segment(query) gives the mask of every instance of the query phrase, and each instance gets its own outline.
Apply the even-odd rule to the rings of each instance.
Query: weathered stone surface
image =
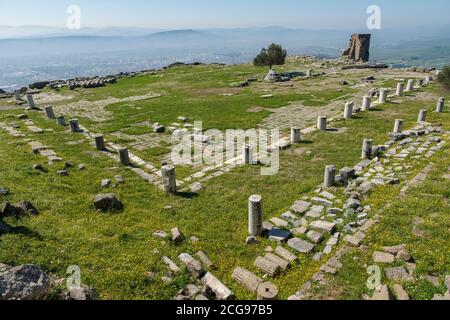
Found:
[[[100,194],[96,195],[94,201],[94,205],[96,209],[104,212],[111,211],[122,211],[124,208],[122,203],[117,197],[115,194],[109,193],[111,194]]]
[[[393,254],[382,252],[374,252],[372,257],[375,263],[383,263],[390,264],[394,262],[395,260],[395,258]]]
[[[0,300],[40,300],[46,298],[50,289],[50,280],[46,273],[36,266],[32,265],[24,265],[16,267],[11,267],[1,264],[0,265]]]
[[[299,214],[304,214],[308,209],[311,205],[311,203],[306,201],[300,200],[298,202],[297,200],[291,208],[292,211]]]
[[[246,245],[254,245],[259,243],[258,239],[254,236],[250,236],[246,238]]]
[[[331,234],[335,229],[336,227],[336,223],[329,222],[325,221],[321,221],[317,220],[318,221],[313,221],[309,226],[310,228],[315,230],[320,231],[326,232]]]
[[[394,255],[397,255],[400,251],[405,249],[406,247],[406,245],[402,244],[402,245],[386,247],[383,247],[383,251],[390,253]]]
[[[28,201],[21,201],[16,204],[12,205],[8,202],[6,202],[3,206],[2,210],[0,210],[0,218],[3,217],[14,217],[18,218],[25,215],[37,215],[39,214],[38,210],[34,207],[32,203]]]
[[[215,265],[209,258],[206,254],[206,253],[202,251],[198,251],[196,254],[199,258],[202,263],[207,267],[211,269],[215,269],[216,267]]]
[[[113,182],[109,179],[103,179],[101,183],[101,187],[104,188],[108,188],[111,184]]]
[[[386,269],[386,276],[389,280],[398,281],[408,281],[412,280],[411,276],[409,274],[403,266],[399,267],[390,268]]]
[[[287,228],[289,226],[288,222],[282,219],[281,219],[274,217],[275,218],[271,218],[270,221],[272,223],[277,227]]]
[[[297,238],[293,238],[288,241],[288,245],[293,249],[301,253],[310,253],[315,247],[315,245],[304,240]]]
[[[375,291],[371,299],[371,300],[378,301],[391,300],[391,293],[388,286],[387,285],[383,285]]]
[[[316,231],[312,230],[310,230],[306,235],[307,238],[312,242],[316,244],[320,243],[323,239],[323,235],[320,233]]]
[[[205,273],[204,269],[202,267],[201,263],[197,260],[193,258],[190,254],[186,253],[183,253],[178,256],[179,260],[185,264],[188,270],[192,275],[195,278],[201,278]]]
[[[269,282],[265,282],[261,284],[260,284],[257,291],[257,300],[265,300],[269,301],[278,299],[278,288],[273,284]]]
[[[348,48],[342,53],[342,57],[357,62],[368,62],[370,55],[370,48],[371,34],[353,34],[350,39]]]
[[[410,298],[408,294],[403,288],[401,285],[397,284],[396,283],[393,287],[393,292],[396,299],[397,300],[403,301],[407,301],[411,299]]]
[[[171,259],[166,256],[163,256],[162,258],[163,262],[167,265],[172,272],[177,273],[181,271],[181,270]]]
[[[398,260],[407,262],[411,261],[412,258],[408,251],[407,252],[404,248],[403,250],[401,250],[397,253],[396,258]]]
[[[297,258],[297,257],[288,250],[280,246],[279,246],[275,249],[275,253],[277,254],[284,259],[288,261],[293,262],[298,259]]]

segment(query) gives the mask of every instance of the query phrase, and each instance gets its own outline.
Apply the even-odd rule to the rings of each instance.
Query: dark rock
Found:
[[[124,208],[122,203],[117,197],[115,194],[109,193],[111,194],[99,194],[95,196],[94,203],[96,210],[99,210],[103,212],[113,211],[117,211],[118,212],[123,211]]]
[[[21,201],[15,205],[15,208],[22,212],[21,213],[29,215],[37,215],[39,214],[38,210],[34,207],[32,203],[28,201]]]
[[[32,168],[34,169],[32,170],[36,170],[41,172],[46,173],[49,171],[41,165],[39,164],[34,164]]]

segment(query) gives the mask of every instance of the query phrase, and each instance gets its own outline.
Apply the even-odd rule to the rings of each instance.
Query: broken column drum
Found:
[[[163,186],[164,191],[169,194],[176,194],[177,192],[176,178],[175,167],[171,165],[165,165],[167,166],[163,166],[161,170]]]
[[[403,96],[404,92],[404,84],[403,82],[399,82],[397,85],[396,95],[399,96]]]
[[[344,119],[348,120],[349,118],[350,120],[353,114],[353,106],[354,106],[353,102],[348,102],[345,104],[344,115]]]
[[[45,111],[48,118],[50,119],[54,119],[56,118],[54,112],[53,107],[51,106],[47,106],[46,108],[45,106]]]
[[[104,150],[106,149],[105,147],[104,136],[102,135],[98,135],[96,136],[95,137],[95,143],[96,149],[102,151],[100,150]]]
[[[335,182],[336,172],[336,167],[331,165],[327,166],[326,166],[325,170],[324,185],[325,188],[329,188],[333,186],[334,186]]]
[[[249,145],[245,145],[243,148],[243,156],[244,164],[253,164],[252,149]]]
[[[127,148],[121,148],[123,149],[119,149],[118,152],[121,164],[125,166],[129,166],[130,164],[129,153]]]
[[[65,121],[65,117],[63,116],[61,116],[57,118],[57,121],[59,125],[64,126],[66,125]]]
[[[407,85],[406,91],[413,91],[414,89],[414,79],[409,79]]]
[[[403,128],[404,120],[400,119],[398,119],[395,121],[394,132],[394,133],[398,133],[399,134],[403,132]]]
[[[291,128],[291,143],[293,144],[297,144],[301,142],[301,132],[300,128]]]
[[[327,117],[321,116],[319,116],[317,122],[317,129],[325,131],[327,128]]]
[[[444,97],[441,97],[438,101],[436,108],[436,112],[441,113],[442,113],[444,109],[445,99]]]
[[[371,109],[371,97],[369,96],[364,96],[363,99],[362,110],[365,110],[366,111]]]
[[[35,108],[35,104],[34,99],[32,94],[27,94],[27,98],[28,106],[29,109],[33,109]]]
[[[381,89],[379,93],[379,103],[386,103],[387,101],[387,99],[388,91],[384,89]]]
[[[259,195],[253,195],[249,197],[248,204],[248,231],[250,236],[258,236],[262,235],[263,231],[263,206],[262,197]]]
[[[79,122],[78,119],[72,119],[68,121],[70,122],[69,123],[71,132],[80,132]]]
[[[420,110],[418,118],[418,122],[420,123],[421,122],[425,122],[426,120],[427,114],[427,110],[425,109],[421,109],[423,110]]]
[[[372,139],[364,139],[363,141],[362,154],[361,158],[364,159],[370,159],[372,155],[373,141]]]

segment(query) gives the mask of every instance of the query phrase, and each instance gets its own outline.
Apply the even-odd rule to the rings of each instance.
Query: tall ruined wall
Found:
[[[353,34],[350,39],[348,48],[343,51],[342,57],[357,62],[368,62],[370,57],[370,48],[371,34]]]

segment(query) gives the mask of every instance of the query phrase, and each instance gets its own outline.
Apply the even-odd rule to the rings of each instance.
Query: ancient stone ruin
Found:
[[[371,34],[353,34],[350,39],[348,48],[344,50],[342,54],[342,58],[345,58],[351,61],[358,62],[362,62],[364,63],[369,61],[370,53],[370,46]]]

